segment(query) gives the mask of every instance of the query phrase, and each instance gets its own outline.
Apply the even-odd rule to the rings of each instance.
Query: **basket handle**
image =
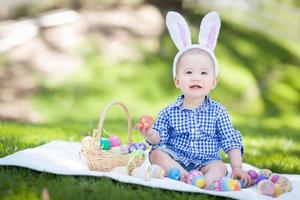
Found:
[[[98,142],[100,140],[102,131],[105,118],[107,112],[112,106],[117,105],[121,106],[125,112],[127,117],[128,129],[128,144],[129,146],[132,142],[131,137],[131,116],[129,112],[127,107],[122,102],[118,101],[112,101],[112,102],[107,105],[106,105],[101,114],[99,120],[97,131],[97,138]]]

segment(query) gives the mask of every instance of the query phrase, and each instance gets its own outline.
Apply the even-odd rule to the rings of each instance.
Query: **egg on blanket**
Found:
[[[272,171],[268,169],[262,169],[259,174],[260,175],[267,176],[265,177],[270,177],[272,173]]]
[[[254,170],[250,170],[247,172],[248,174],[251,178],[252,179],[256,179],[258,176],[257,172]]]
[[[275,188],[275,190],[273,194],[273,197],[277,197],[281,195],[283,193],[284,193],[282,188],[280,184],[274,184]]]
[[[177,168],[173,168],[169,169],[169,170],[167,175],[169,179],[170,178],[176,180],[180,180],[181,174],[180,170]]]
[[[196,175],[198,176],[194,176],[191,182],[191,184],[197,187],[202,188],[205,186],[205,180],[203,175]]]
[[[263,175],[259,175],[257,178],[255,183],[257,184],[261,181],[267,179],[268,179],[268,177]]]
[[[145,181],[149,181],[151,177],[151,175],[149,171],[149,170],[146,169],[141,167],[136,167],[138,168],[134,168],[131,174],[134,177],[139,178]]]
[[[275,186],[270,180],[266,179],[263,179],[265,180],[261,180],[257,185],[257,188],[258,192],[264,195],[270,196],[274,196],[273,195],[275,191]]]
[[[198,176],[202,176],[203,174],[198,170],[190,170],[192,171],[188,172],[187,177],[187,182],[188,184],[192,184],[192,181],[194,177]]]
[[[292,184],[290,180],[284,176],[282,175],[277,174],[273,174],[270,176],[270,180],[275,184],[279,184],[282,188],[283,192],[290,192],[292,189]]]
[[[159,165],[151,164],[148,168],[147,170],[150,172],[152,178],[160,178],[164,177],[165,173],[165,170],[161,167]]]
[[[225,176],[213,181],[213,182],[209,187],[210,190],[219,191],[240,191],[241,187],[239,181],[233,179],[229,177]]]

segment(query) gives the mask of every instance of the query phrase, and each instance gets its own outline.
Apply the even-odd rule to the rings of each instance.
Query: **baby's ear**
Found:
[[[178,75],[176,75],[175,77],[174,75],[173,81],[174,79],[174,83],[176,87],[177,88],[181,88],[179,86],[179,82]]]
[[[203,46],[212,50],[214,50],[215,49],[218,37],[221,24],[220,19],[218,13],[214,11],[215,12],[211,12],[205,15],[200,25],[199,39],[199,43]]]
[[[173,41],[178,49],[179,50],[183,49],[184,47],[192,45],[191,44],[191,36],[190,31],[186,22],[182,16],[178,13],[173,11],[169,11],[167,14],[166,20],[166,24],[169,32]]]
[[[212,89],[213,89],[217,86],[218,82],[218,78],[216,76],[213,81],[213,85]]]

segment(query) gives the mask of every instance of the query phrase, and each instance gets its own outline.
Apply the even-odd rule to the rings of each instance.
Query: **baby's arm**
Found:
[[[150,127],[141,128],[137,127],[137,128],[140,132],[145,137],[148,142],[154,145],[159,143],[160,141],[160,137],[159,133]]]
[[[235,149],[231,149],[228,153],[228,154],[230,161],[232,169],[237,168],[242,168],[242,159],[241,150],[238,148],[233,148]]]
[[[250,184],[250,177],[242,168],[242,156],[241,151],[239,148],[235,148],[228,151],[228,154],[230,161],[232,169],[232,178],[241,178],[246,185],[249,186]]]

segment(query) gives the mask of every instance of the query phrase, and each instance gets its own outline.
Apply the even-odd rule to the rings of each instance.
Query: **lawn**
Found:
[[[0,195],[1,199],[40,199],[43,189],[47,188],[51,199],[119,199],[121,196],[127,199],[153,199],[157,198],[162,199],[220,199],[220,197],[189,193],[176,192],[150,188],[128,184],[124,184],[105,178],[74,176],[62,176],[51,174],[38,172],[23,168],[2,166],[0,168]],[[300,173],[300,151],[300,137],[297,131],[284,129],[280,130],[263,129],[259,129],[248,127],[239,128],[243,133],[245,148],[245,162],[246,162],[261,168],[267,168],[279,173]],[[63,140],[78,141],[97,125],[97,121],[83,123],[69,123],[49,125],[45,124],[38,125],[28,124],[23,124],[12,122],[0,122],[0,157],[4,156],[23,149],[37,146],[48,142],[52,140]],[[106,126],[111,127],[115,130],[121,130],[120,124],[126,124],[126,122],[121,120],[115,121],[107,121]],[[134,141],[140,141],[142,138],[134,130],[133,135]],[[119,134],[124,142],[127,134]]]
[[[300,61],[298,57],[300,50],[293,47],[292,51],[286,43],[282,43],[276,38],[270,37],[242,26],[235,25],[229,21],[223,20],[221,33],[216,51],[220,64],[220,71],[218,87],[210,95],[227,107],[236,128],[241,131],[245,148],[244,161],[260,168],[266,168],[278,173],[300,174],[300,123],[299,111],[300,105],[300,84],[299,80],[300,72]],[[83,44],[78,53],[85,61],[84,66],[65,82],[54,82],[40,78],[39,86],[32,96],[30,101],[43,117],[45,122],[34,124],[24,122],[0,121],[0,158],[20,150],[37,146],[55,140],[79,141],[93,130],[97,125],[99,115],[104,106],[114,99],[118,99],[127,105],[135,123],[141,115],[146,114],[156,116],[161,108],[174,100],[179,93],[173,85],[170,66],[176,50],[166,31],[159,38],[160,49],[155,53],[149,52],[143,44],[134,47],[139,49],[143,56],[138,60],[124,60],[116,62],[112,62],[103,56],[97,46],[97,42],[92,38]],[[37,172],[24,168],[0,166],[0,199],[40,199],[43,189],[47,188],[51,199],[121,199],[173,199],[220,199],[220,197],[198,194],[177,192],[150,188],[135,185],[125,184],[104,178],[73,176],[61,176]],[[124,113],[118,109],[114,108],[109,111],[104,127],[108,132],[118,135],[125,141],[126,136],[126,122]],[[192,19],[200,19],[204,14],[195,12],[190,14],[188,18],[193,27],[192,32],[198,27],[198,22]],[[139,141],[144,139],[133,129],[133,141]],[[229,161],[223,152],[224,161]]]

